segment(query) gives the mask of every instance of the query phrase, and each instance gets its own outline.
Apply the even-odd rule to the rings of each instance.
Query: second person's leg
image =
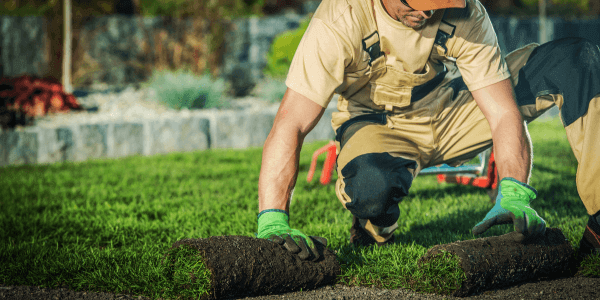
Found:
[[[597,181],[600,176],[600,53],[598,46],[582,38],[566,38],[550,42],[537,47],[527,59],[527,64],[519,70],[518,82],[515,88],[518,103],[525,118],[533,119],[540,115],[540,109],[556,104],[559,108],[561,119],[565,128],[567,137],[578,163],[576,178],[577,189],[580,197],[589,215],[588,223],[581,241],[581,252],[587,253],[594,252],[600,253],[600,186]]]

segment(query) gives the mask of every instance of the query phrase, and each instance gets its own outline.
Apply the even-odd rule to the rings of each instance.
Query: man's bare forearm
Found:
[[[492,132],[493,148],[500,179],[506,177],[511,177],[528,184],[531,167],[531,141],[526,127],[516,104],[511,81],[507,79],[479,90],[473,91],[472,94],[488,121]]]
[[[272,131],[265,144],[263,151],[262,162],[259,181],[259,211],[267,209],[280,209],[288,211],[292,192],[296,182],[298,171],[299,154],[302,142],[298,134],[294,136],[287,136],[281,132]]]
[[[299,156],[304,138],[315,126],[324,112],[324,108],[295,91],[288,89],[285,94],[275,119],[273,127],[266,141],[263,149],[262,162],[259,180],[259,211],[267,209],[280,209],[288,211],[290,200],[296,181],[298,173]]]
[[[497,128],[491,132],[494,144],[493,148],[500,179],[507,177],[512,177],[524,183],[528,183],[531,167],[531,141],[527,129],[519,115],[517,116],[504,116],[499,122]]]

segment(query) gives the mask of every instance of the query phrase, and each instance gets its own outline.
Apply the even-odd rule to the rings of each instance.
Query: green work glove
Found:
[[[327,239],[320,237],[309,237],[300,231],[289,227],[289,217],[288,213],[282,210],[274,209],[269,209],[263,211],[258,214],[258,229],[257,238],[264,238],[284,246],[289,251],[299,256],[303,260],[309,259],[316,262],[321,256],[323,251],[327,244]]]
[[[472,233],[476,235],[482,234],[494,225],[513,223],[515,232],[521,233],[525,237],[532,236],[545,233],[546,226],[545,222],[530,205],[530,201],[535,199],[537,195],[537,191],[532,187],[513,178],[508,177],[501,180],[496,201],[494,206],[487,214],[483,220],[473,227]]]

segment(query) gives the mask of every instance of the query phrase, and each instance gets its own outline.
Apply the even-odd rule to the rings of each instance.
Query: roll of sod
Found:
[[[184,246],[188,246],[197,251],[198,257],[210,272],[210,283],[209,294],[206,298],[220,299],[225,298],[274,294],[299,290],[309,290],[324,285],[332,283],[341,272],[339,264],[334,253],[327,249],[323,249],[324,256],[315,262],[302,260],[296,255],[292,254],[282,246],[267,240],[240,236],[218,236],[202,239],[185,239],[175,242],[169,251]],[[191,273],[189,277],[198,277]],[[172,259],[170,265],[174,265]]]
[[[573,266],[574,260],[572,247],[560,229],[548,228],[544,236],[526,241],[522,241],[522,236],[514,232],[500,236],[475,239],[434,246],[420,259],[420,265],[445,251],[455,255],[460,259],[460,265],[466,276],[462,283],[461,287],[455,290],[453,295],[461,297],[480,293],[484,291],[511,285],[520,282],[536,279],[568,275],[569,271]]]

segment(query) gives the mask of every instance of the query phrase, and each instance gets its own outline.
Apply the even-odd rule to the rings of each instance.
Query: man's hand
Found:
[[[537,191],[532,187],[513,178],[507,177],[500,182],[498,194],[495,205],[487,214],[484,219],[480,222],[472,229],[472,233],[476,235],[482,234],[494,225],[513,223],[515,231],[526,237],[545,233],[546,224],[544,220],[539,216],[535,210],[530,207],[530,201],[535,199],[537,195]]]
[[[284,246],[290,253],[297,254],[303,261],[308,259],[315,261],[319,259],[327,245],[327,239],[320,237],[309,237],[300,231],[289,227],[289,216],[284,210],[270,209],[261,212],[258,216],[258,231],[257,238],[264,238]]]

